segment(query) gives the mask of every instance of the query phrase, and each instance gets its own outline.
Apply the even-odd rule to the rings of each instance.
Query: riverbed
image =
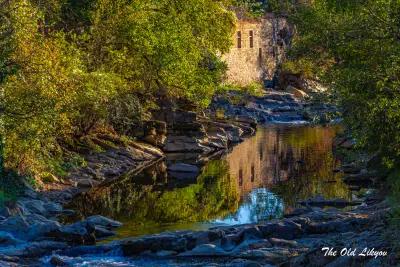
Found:
[[[340,130],[340,126],[304,126],[267,125],[258,128],[256,134],[230,149],[225,155],[200,163],[189,155],[168,155],[166,159],[158,162],[136,174],[129,174],[116,181],[93,189],[76,197],[68,207],[78,211],[78,219],[92,215],[100,214],[120,221],[125,225],[117,230],[117,235],[106,241],[128,237],[135,237],[167,231],[186,230],[201,230],[217,226],[231,226],[262,222],[281,217],[300,205],[296,202],[319,195],[328,199],[337,198],[351,199],[352,195],[347,186],[342,181],[342,173],[333,171],[340,167],[340,161],[333,156],[332,149],[333,139]],[[177,163],[197,164],[200,169],[199,173],[180,173],[168,171],[168,166]]]

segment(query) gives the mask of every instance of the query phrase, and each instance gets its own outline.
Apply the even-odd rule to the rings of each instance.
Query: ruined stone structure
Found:
[[[271,85],[272,81],[274,80],[277,68],[284,58],[286,47],[290,45],[291,35],[291,28],[285,17],[279,17],[272,14],[267,14],[259,19],[251,19],[238,15],[237,29],[233,37],[233,46],[229,53],[224,55],[223,60],[228,64],[227,82],[243,86],[256,82],[265,82]]]

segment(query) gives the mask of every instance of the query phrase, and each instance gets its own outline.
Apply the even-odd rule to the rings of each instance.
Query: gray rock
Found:
[[[346,257],[346,256],[344,257],[339,257],[331,262],[325,265],[327,267],[339,267],[348,266],[352,266],[352,258],[350,257]]]
[[[64,261],[61,257],[57,256],[52,256],[49,262],[51,264],[54,266],[61,266],[59,267],[64,266],[68,266],[69,264]]]
[[[78,222],[76,223],[64,226],[54,231],[49,232],[46,236],[55,238],[60,241],[67,242],[73,244],[95,244],[94,228],[88,229],[91,230],[90,233],[86,227],[86,223]]]
[[[60,224],[55,221],[47,219],[40,215],[35,214],[23,215],[20,214],[15,216],[9,217],[0,223],[0,229],[3,231],[9,232],[19,239],[25,240],[30,239],[28,240],[33,240],[49,232],[59,228]]]
[[[3,255],[5,254],[0,254],[0,261],[12,263],[18,263],[20,260],[20,258],[11,256]],[[0,264],[0,266],[4,266],[2,265]]]
[[[84,255],[103,255],[109,253],[113,248],[113,246],[99,245],[83,245],[81,246],[73,246],[67,249],[63,250],[63,255],[70,257],[80,257]]]
[[[272,246],[272,244],[266,239],[260,239],[256,240],[252,239],[247,239],[249,240],[245,240],[232,250],[232,255],[235,255],[244,251],[252,250],[257,249],[262,249],[271,248]]]
[[[216,240],[218,240],[224,237],[225,236],[225,232],[223,230],[219,229],[212,229],[214,230],[209,230],[208,233],[208,239],[212,242]]]
[[[0,247],[3,246],[18,245],[16,244],[22,243],[22,241],[17,239],[10,233],[2,231],[0,231]]]
[[[228,254],[222,249],[213,244],[203,244],[198,246],[197,246],[193,249],[190,251],[184,252],[179,254],[178,256],[182,256],[186,257],[189,256],[224,256]]]
[[[122,223],[108,218],[100,215],[95,215],[87,218],[83,221],[85,222],[92,227],[97,226],[101,226],[107,228],[107,229],[120,227],[123,225]]]
[[[6,261],[0,260],[0,266],[5,267],[19,267],[20,265],[16,263],[12,262],[8,262]]]
[[[107,229],[102,226],[95,226],[94,229],[94,234],[97,239],[100,239],[112,236],[116,235],[114,234],[116,233]]]
[[[298,243],[296,241],[290,240],[281,239],[275,238],[270,238],[269,240],[274,246],[287,247],[291,247],[293,248],[298,246]]]
[[[242,240],[242,237],[238,234],[228,234],[230,235],[226,235],[222,238],[220,243],[222,248],[226,251],[230,251],[234,249]]]
[[[310,208],[297,208],[295,209],[288,214],[285,214],[284,217],[288,218],[301,215],[305,214],[312,211],[312,209]]]
[[[46,203],[45,203],[43,207],[44,207],[49,215],[56,215],[62,213],[63,213],[63,208],[61,204],[53,202],[48,202]]]
[[[41,242],[36,242],[26,243],[26,245],[25,246],[21,246],[15,249],[7,251],[7,255],[12,256],[28,258],[35,258],[40,257],[46,254],[50,254],[51,252],[65,249],[69,246],[67,244],[62,242],[46,241],[39,241]]]
[[[43,222],[39,222],[32,225],[28,228],[28,231],[27,236],[28,240],[34,240],[42,238],[48,234],[50,232],[60,230],[61,226],[58,222],[49,220],[50,221]]]
[[[229,266],[236,267],[272,267],[272,265],[262,265],[259,263],[258,262],[244,259],[236,259],[229,263]]]
[[[187,236],[189,237],[195,242],[189,242],[188,250],[189,249],[193,249],[195,246],[203,244],[208,243],[210,242],[209,235],[208,231],[199,231],[188,234],[190,235]]]
[[[284,249],[280,249],[278,250],[270,248],[266,248],[268,249],[253,249],[237,254],[236,256],[241,258],[254,259],[263,259],[275,264],[282,264],[283,262],[287,262],[289,257],[291,253],[288,250]]]
[[[100,184],[100,182],[90,178],[85,178],[87,179],[78,179],[76,185],[77,187],[84,188],[92,188]]]
[[[262,233],[264,237],[269,237],[280,238],[290,240],[300,237],[303,233],[304,232],[299,224],[286,220],[288,221],[283,221],[276,223],[271,223],[264,225],[262,225],[258,227],[259,229]]]
[[[43,201],[39,200],[30,200],[28,201],[19,201],[19,203],[25,207],[30,213],[44,215],[42,216],[46,216],[48,212],[44,206],[45,203]]]
[[[159,235],[150,236],[143,238],[130,240],[126,240],[121,243],[121,247],[124,255],[129,256],[137,255],[145,251],[150,250],[154,252],[165,250],[171,250],[179,252],[185,251],[187,247],[187,238],[181,238],[178,236],[170,234],[161,234]]]
[[[312,223],[305,227],[306,233],[313,234],[338,233],[350,232],[358,229],[365,225],[369,222],[369,220],[364,218],[348,218],[350,219],[332,221],[326,222],[316,223]]]
[[[263,234],[262,233],[258,228],[257,226],[253,226],[255,227],[251,227],[243,229],[240,233],[240,238],[241,236],[242,240],[255,239],[261,239],[263,238]]]
[[[212,152],[214,150],[203,143],[207,143],[203,140],[203,136],[202,138],[197,138],[193,136],[177,136],[169,135],[167,139],[166,144],[164,147],[164,151],[167,152],[171,153],[186,152],[194,152],[203,153],[207,154]]]

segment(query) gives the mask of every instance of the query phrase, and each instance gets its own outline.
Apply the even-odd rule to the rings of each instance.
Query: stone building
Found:
[[[228,64],[227,78],[227,82],[243,86],[256,82],[265,82],[267,86],[271,87],[276,76],[277,67],[281,63],[285,56],[285,48],[290,45],[291,35],[292,30],[286,19],[270,13],[259,19],[248,18],[242,15],[238,14],[237,29],[233,37],[233,46],[229,53],[223,55],[223,60]]]

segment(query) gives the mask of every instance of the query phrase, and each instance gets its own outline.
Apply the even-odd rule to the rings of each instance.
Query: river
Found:
[[[176,162],[179,157],[171,155],[165,160],[156,163],[137,174],[127,175],[116,181],[93,189],[79,196],[70,204],[70,208],[77,210],[80,218],[96,214],[100,214],[123,222],[124,226],[119,229],[113,239],[137,236],[175,230],[198,230],[221,225],[234,225],[260,222],[280,217],[298,207],[297,202],[316,195],[321,195],[327,198],[351,198],[351,193],[341,179],[341,174],[333,171],[340,165],[340,161],[333,156],[332,149],[332,142],[340,127],[336,126],[283,126],[272,125],[259,128],[254,136],[235,146],[223,156],[209,161],[201,166],[200,174],[171,173],[167,170],[167,166]],[[193,163],[193,159],[188,155],[186,162]]]

